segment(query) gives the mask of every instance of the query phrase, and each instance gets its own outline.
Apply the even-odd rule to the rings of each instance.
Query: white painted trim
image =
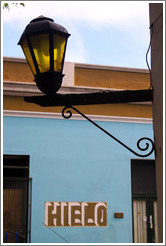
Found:
[[[22,63],[26,63],[27,65],[27,60],[24,58],[10,57],[8,57],[4,56],[3,59],[4,62],[11,62]]]
[[[61,113],[43,112],[25,111],[18,111],[8,110],[4,110],[3,112],[3,116],[14,117],[23,117],[38,118],[57,119],[64,119],[61,114]],[[127,117],[110,116],[94,115],[87,115],[88,117],[94,121],[99,121],[114,122],[131,123],[148,124],[152,124],[153,122],[151,118],[145,118]],[[71,118],[73,120],[85,120],[81,115],[73,114]]]
[[[75,67],[78,68],[92,69],[103,70],[116,71],[127,72],[138,73],[142,73],[149,74],[149,70],[147,69],[141,69],[135,68],[125,67],[109,66],[104,65],[90,64],[79,63],[75,63]]]
[[[9,81],[4,81],[3,84],[3,94],[9,96],[27,96],[42,95],[42,94],[38,88],[37,89],[36,83],[31,82],[27,82]],[[62,86],[59,91],[59,93],[63,94],[70,93],[76,93],[74,94],[83,93],[89,93],[102,92],[107,90],[103,88],[84,87],[78,86]]]
[[[65,76],[63,78],[63,83],[62,81],[63,86],[74,86],[75,78],[74,63],[70,62],[64,62],[63,74],[65,74]]]

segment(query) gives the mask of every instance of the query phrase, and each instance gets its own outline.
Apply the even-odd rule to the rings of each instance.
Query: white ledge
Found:
[[[11,62],[22,63],[26,63],[27,65],[27,60],[24,58],[10,57],[5,57],[4,55],[3,60],[3,61],[7,62]]]
[[[149,70],[147,69],[136,68],[126,67],[109,66],[104,65],[90,64],[79,63],[75,63],[75,67],[78,68],[83,68],[102,70],[117,71],[125,72],[140,73],[144,73],[149,74]]]
[[[64,119],[61,113],[43,112],[25,111],[3,110],[3,116],[14,117],[22,117],[35,118],[39,118],[56,119]],[[114,122],[131,123],[148,124],[152,124],[153,122],[151,118],[145,118],[127,117],[110,116],[94,115],[87,115],[88,117],[94,121]],[[85,120],[82,116],[74,113],[70,119],[75,120]]]
[[[30,82],[24,82],[8,81],[4,81],[3,84],[3,93],[4,95],[13,96],[30,96],[39,95],[43,95],[36,85],[36,83]],[[96,92],[105,91],[105,89],[101,88],[84,87],[78,86],[62,86],[59,91],[58,93],[64,94],[71,93],[77,93],[75,94],[82,93],[92,93]]]

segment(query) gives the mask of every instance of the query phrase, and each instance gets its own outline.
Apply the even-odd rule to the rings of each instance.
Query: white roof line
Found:
[[[149,70],[148,69],[134,68],[126,67],[110,66],[105,65],[89,64],[79,63],[75,63],[75,67],[78,68],[82,68],[97,69],[107,70],[114,71],[132,72],[137,73],[145,73],[149,74]]]
[[[125,67],[111,66],[105,65],[89,64],[81,63],[67,62],[67,61],[64,63],[73,63],[76,69],[77,68],[83,68],[96,69],[103,70],[118,71],[127,72],[144,73],[149,73],[149,70],[147,69],[135,68]],[[26,59],[25,58],[9,57],[3,57],[3,61],[9,62],[26,63],[27,63]]]

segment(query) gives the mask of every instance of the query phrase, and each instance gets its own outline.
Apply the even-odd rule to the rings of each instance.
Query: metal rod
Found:
[[[29,223],[28,227],[29,233],[29,243],[31,243],[31,219],[32,215],[31,217],[32,211],[32,178],[29,178],[29,182],[30,180],[29,185],[29,190],[30,190],[28,202],[29,202],[29,214],[28,212],[29,216]]]
[[[29,169],[29,167],[27,166],[9,166],[5,165],[7,166],[3,166],[3,168],[12,169]]]
[[[50,33],[49,36],[49,44],[50,50],[49,48],[50,56],[50,71],[53,72],[54,72],[54,51],[53,42],[54,44],[53,37],[53,33]]]
[[[8,241],[8,233],[6,231],[5,236],[5,243],[9,242]]]
[[[141,151],[146,151],[150,148],[149,141],[151,145],[151,148],[149,152],[145,154],[140,154],[136,152],[130,148],[122,142],[107,131],[100,126],[85,115],[79,111],[79,110],[72,106],[66,106],[62,111],[62,116],[66,119],[68,119],[72,117],[72,113],[70,109],[72,109],[82,116],[83,117],[90,122],[95,126],[112,138],[124,147],[137,156],[142,157],[146,157],[152,154],[152,153],[155,149],[154,143],[151,139],[146,137],[140,138],[137,142],[137,148]],[[145,140],[148,141],[147,143],[146,141],[146,147],[142,148],[140,145],[141,142]],[[67,116],[66,114],[67,112]]]

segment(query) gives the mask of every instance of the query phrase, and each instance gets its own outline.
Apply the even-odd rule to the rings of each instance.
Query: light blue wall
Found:
[[[75,120],[55,119],[23,118],[19,117],[4,117],[3,132],[3,137],[4,141],[3,146],[4,154],[30,155],[30,175],[32,178],[32,208],[31,243],[65,243],[64,238],[71,243],[132,243],[132,221],[130,160],[133,158],[138,158],[98,129],[86,121]],[[108,227],[69,227],[65,228],[59,227],[52,227],[53,232],[44,226],[44,205],[45,201],[102,201],[108,203]],[[97,122],[103,127],[132,148],[136,148],[136,143],[138,139],[144,136],[153,138],[153,132],[152,125],[148,124],[122,123]],[[124,212],[124,219],[114,219],[114,212]],[[64,239],[59,237],[56,233],[62,236]],[[155,158],[151,154],[150,159]]]

